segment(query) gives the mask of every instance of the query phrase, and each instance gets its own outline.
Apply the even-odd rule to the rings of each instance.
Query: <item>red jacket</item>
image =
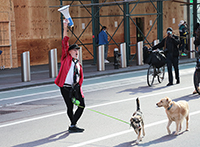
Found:
[[[65,36],[62,41],[62,52],[61,61],[61,65],[58,75],[55,80],[55,84],[60,87],[63,87],[66,77],[71,66],[72,61],[72,57],[69,53],[68,50],[69,46],[68,39],[69,41],[69,37],[67,36]],[[80,66],[80,77],[79,84],[81,88],[82,86],[83,80],[83,71],[82,66],[79,62]],[[84,98],[84,96],[82,90],[82,88],[81,89],[81,93]]]

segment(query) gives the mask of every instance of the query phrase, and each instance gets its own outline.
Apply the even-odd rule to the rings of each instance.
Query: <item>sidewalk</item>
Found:
[[[29,82],[22,82],[21,73],[21,68],[17,68],[0,70],[0,91],[4,91],[8,90],[21,88],[33,86],[48,84],[53,84],[55,79],[56,78],[49,78],[49,65],[40,65],[36,66],[31,66],[31,81]],[[106,64],[105,69],[105,71],[97,71],[97,66],[92,64],[94,62],[90,61],[83,61],[83,66],[84,78],[98,77],[100,76],[114,74],[126,72],[135,71],[140,70],[147,69],[149,65],[147,64],[140,66],[136,65],[136,61],[133,61],[131,62],[129,67],[125,68],[114,69],[113,63],[111,58],[111,61],[109,64]],[[190,59],[186,57],[182,59],[180,59],[179,64],[189,63],[191,62],[195,62],[196,59]],[[59,69],[60,65],[60,63],[58,67]]]

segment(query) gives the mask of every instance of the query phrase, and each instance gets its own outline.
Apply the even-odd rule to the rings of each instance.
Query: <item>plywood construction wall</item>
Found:
[[[148,38],[146,38],[150,44],[157,39],[157,15],[139,15],[140,14],[148,14],[152,13],[156,14],[157,12],[156,7],[157,9],[157,2],[152,3],[147,3],[129,4],[129,12],[131,12],[131,15],[139,14],[136,16],[131,16],[130,23],[130,43],[133,45],[137,44],[136,28],[135,24],[136,22],[136,18],[142,18],[144,22],[144,35]],[[99,12],[100,16],[100,22],[102,26],[107,26],[108,38],[110,44],[114,44],[115,42],[120,43],[124,42],[124,28],[123,17],[123,5],[115,5],[113,6],[107,6],[101,7]],[[166,30],[169,26],[173,28],[176,35],[178,35],[178,24],[180,20],[184,19],[183,14],[184,7],[179,5],[181,4],[170,1],[163,1],[163,32],[164,38],[166,35]],[[88,24],[91,20],[91,18],[78,19],[78,20],[74,19],[75,27],[74,31],[77,36],[83,31],[81,24],[84,23],[89,26],[81,37],[81,42],[88,43],[92,42],[92,23]],[[87,7],[87,11],[84,7],[70,7],[70,13],[72,17],[90,17],[92,16],[88,13],[88,9],[91,13],[91,7]],[[119,47],[116,45],[109,45],[108,56],[113,58],[114,48]],[[83,59],[92,59],[92,56],[86,51],[88,50],[83,50]],[[136,51],[136,45],[130,48],[133,55]],[[71,41],[73,44],[76,40],[79,44],[80,42],[76,38],[72,36]],[[93,53],[93,47],[88,45],[89,51]],[[72,3],[72,5],[80,5],[78,1]],[[113,2],[113,0],[107,0],[106,3]],[[81,1],[85,4],[89,4],[90,2]],[[99,0],[99,3],[103,3],[103,0]],[[173,18],[176,21],[173,24]],[[65,2],[64,4],[70,4]],[[107,17],[108,15],[113,17]],[[117,28],[115,25],[117,22]],[[155,25],[153,26],[154,21]],[[110,36],[112,36],[112,40]],[[144,42],[147,43],[147,41]]]
[[[16,25],[17,31],[16,29],[16,34],[18,53],[18,62],[20,66],[21,62],[21,61],[20,57],[22,53],[26,51],[30,51],[30,59],[31,65],[47,64],[48,62],[48,54],[49,50],[56,48],[59,49],[61,48],[61,38],[60,19],[60,15],[54,10],[50,10],[49,6],[59,5],[59,0],[15,0],[14,3]]]
[[[12,52],[12,61],[13,67],[21,66],[21,54],[26,51],[30,51],[30,55],[31,65],[48,64],[48,53],[51,49],[58,48],[58,61],[60,61],[61,51],[61,29],[60,12],[57,11],[59,7],[51,8],[48,6],[56,6],[60,5],[60,0],[0,0],[0,2],[4,4],[4,6],[0,6],[1,12],[6,11],[6,13],[0,13],[0,21],[9,21],[11,28]],[[93,59],[93,48],[92,43],[93,39],[92,28],[91,7],[86,8],[79,6],[75,7],[70,7],[70,15],[72,16],[74,23],[74,33],[76,37],[69,32],[70,39],[68,43],[87,44],[81,48],[83,48],[83,60]],[[114,48],[116,48],[115,42],[119,43],[125,42],[124,41],[123,6],[124,5],[106,6],[100,8],[100,22],[103,26],[107,26],[108,36],[110,43],[109,47],[108,56],[113,57]],[[172,27],[177,35],[178,33],[178,24],[181,19],[183,19],[183,7],[178,3],[167,1],[163,1],[163,33],[165,37],[167,27]],[[140,16],[131,16],[130,25],[130,40],[131,44],[136,44],[136,28],[133,21],[137,18],[142,18],[144,22],[144,32],[145,37],[149,33],[147,40],[152,43],[157,37],[157,23],[152,27],[149,22],[155,22],[157,15],[142,15]],[[151,3],[139,3],[136,7],[135,4],[130,4],[130,8],[131,14],[139,14],[158,13]],[[63,5],[71,4],[72,1],[63,1]],[[73,1],[72,5],[80,5],[79,1]],[[135,47],[131,47],[131,53],[135,53]],[[81,1],[84,4],[90,4],[90,1]],[[113,0],[109,0],[105,2],[113,2]],[[112,15],[112,17],[105,17],[108,15]],[[99,4],[104,2],[99,0]],[[116,28],[116,24],[121,27]],[[111,35],[115,41],[111,40]],[[9,63],[6,67],[10,67]],[[155,1],[154,5],[157,7]],[[175,23],[172,22],[174,18]],[[132,10],[135,6],[135,10]],[[76,40],[78,36],[79,40]]]
[[[5,68],[9,68],[18,67],[17,56],[16,36],[15,18],[13,1],[11,0],[1,0],[0,11],[0,50],[4,51],[3,52],[0,56],[0,67],[1,69]]]

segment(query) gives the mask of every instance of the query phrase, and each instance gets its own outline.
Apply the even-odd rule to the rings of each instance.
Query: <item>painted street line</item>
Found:
[[[128,130],[112,134],[105,136],[90,140],[80,143],[70,146],[68,147],[78,147],[90,144],[96,142],[109,139],[114,137],[126,134],[135,131],[132,129],[130,130]],[[149,124],[145,125],[145,128],[150,128],[148,127],[156,126],[160,124],[161,124],[165,123],[169,120],[167,119],[159,121]],[[190,116],[195,115],[200,113],[200,111],[197,111],[190,113]]]
[[[63,112],[55,113],[51,114],[42,116],[40,117],[36,117],[29,119],[18,121],[12,123],[4,124],[0,125],[0,128],[6,127],[14,125],[17,125],[22,123],[29,122],[42,119],[54,116],[59,115],[65,114],[66,116],[66,111],[61,111]],[[186,87],[178,89],[171,90],[157,93],[150,94],[141,96],[138,96],[141,98],[147,98],[151,96],[154,96],[162,94],[175,92],[185,90],[191,88],[193,88],[193,86],[189,86],[191,87]],[[135,100],[137,97],[131,97],[133,98],[125,99],[120,100],[107,103],[96,105],[85,107],[88,108],[92,108],[105,106],[118,103],[122,103],[123,102]]]

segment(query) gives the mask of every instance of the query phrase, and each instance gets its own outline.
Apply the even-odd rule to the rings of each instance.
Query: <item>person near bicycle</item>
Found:
[[[200,24],[198,23],[197,22],[194,28],[194,32],[193,36],[195,37],[194,46],[195,44],[195,49],[198,51],[200,51]],[[197,53],[195,53],[195,56],[197,56]]]
[[[176,84],[178,84],[180,83],[179,70],[178,64],[179,60],[179,50],[177,46],[178,46],[180,42],[177,36],[173,34],[173,30],[171,27],[167,28],[167,37],[164,38],[161,42],[156,45],[152,47],[152,50],[163,48],[166,56],[167,67],[168,71],[168,77],[169,83],[166,85],[169,86],[173,85],[173,81],[172,66],[174,67],[175,72]]]
[[[194,28],[194,33],[195,39],[194,43],[196,52],[195,53],[195,57],[198,58],[200,53],[199,50],[200,52],[200,24],[198,23],[197,23]],[[197,94],[196,88],[193,92],[193,94]],[[199,90],[199,87],[198,88]]]
[[[199,48],[196,48],[195,53],[195,54],[197,61],[196,68],[198,68],[198,69],[195,70],[194,77],[194,82],[195,88],[193,92],[193,94],[196,94],[200,92],[199,83],[200,83],[199,78],[200,80],[199,75],[200,77],[199,71],[197,71],[199,68],[199,58],[200,53],[198,49]]]

